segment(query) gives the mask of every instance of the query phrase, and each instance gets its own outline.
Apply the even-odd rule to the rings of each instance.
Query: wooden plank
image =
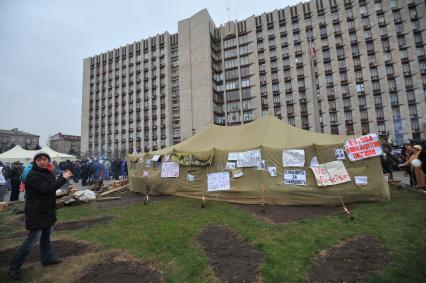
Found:
[[[97,202],[102,201],[117,200],[121,199],[121,196],[116,196],[118,197],[108,197],[96,198],[95,201]]]
[[[111,190],[109,190],[100,194],[101,196],[105,196],[111,194],[115,192],[119,192],[127,188],[129,186],[128,184],[117,188],[115,188]]]

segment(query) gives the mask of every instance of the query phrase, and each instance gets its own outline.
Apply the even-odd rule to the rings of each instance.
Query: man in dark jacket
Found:
[[[37,152],[34,158],[33,166],[26,179],[25,185],[27,194],[25,206],[25,218],[26,228],[29,232],[27,238],[12,259],[9,269],[9,276],[14,279],[20,279],[20,268],[35,242],[39,241],[41,263],[44,266],[61,263],[61,261],[54,258],[52,254],[50,238],[52,227],[56,221],[56,190],[66,183],[66,180],[72,176],[71,171],[66,171],[56,179],[52,172],[53,166],[50,162],[50,156],[44,152]]]
[[[20,180],[20,176],[22,172],[22,167],[21,169],[20,164],[17,160],[13,165],[12,169],[9,172],[7,177],[11,180],[11,189],[10,201],[15,201],[19,199],[19,195],[20,191],[19,192]]]

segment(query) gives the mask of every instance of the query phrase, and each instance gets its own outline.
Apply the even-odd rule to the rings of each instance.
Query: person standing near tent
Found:
[[[412,153],[405,163],[398,165],[401,167],[405,166],[410,165],[415,175],[416,183],[416,188],[423,190],[425,190],[425,175],[423,171],[420,162],[419,166],[415,166],[413,161],[416,160],[417,162],[419,161],[419,157],[422,151],[422,147],[419,145],[414,145],[413,148],[414,151]]]
[[[19,199],[19,195],[20,191],[19,192],[20,180],[20,176],[22,172],[22,169],[19,162],[17,161],[13,163],[13,166],[9,173],[7,177],[11,180],[11,189],[12,189],[10,197],[10,201],[15,201]]]
[[[27,237],[11,261],[9,269],[9,276],[13,279],[17,279],[21,278],[20,269],[32,247],[39,240],[40,256],[41,262],[43,266],[51,265],[60,263],[61,261],[53,257],[52,253],[50,236],[51,238],[52,227],[56,221],[56,190],[66,183],[67,179],[71,177],[72,173],[68,170],[56,179],[52,172],[53,167],[50,161],[50,156],[44,152],[37,152],[34,158],[33,168],[29,173],[26,179],[27,196],[25,206],[25,222],[26,228],[29,232]]]

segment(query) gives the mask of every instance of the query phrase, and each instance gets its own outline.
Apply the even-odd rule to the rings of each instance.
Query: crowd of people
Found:
[[[88,181],[101,179],[106,180],[118,180],[121,178],[126,178],[128,174],[127,163],[125,159],[116,159],[112,160],[108,159],[86,159],[84,160],[71,161],[69,160],[61,162],[52,161],[52,173],[57,177],[67,170],[71,171],[73,175],[71,179],[76,183],[81,182],[82,186],[86,186]],[[3,164],[0,160],[0,167],[2,167],[1,175],[5,178],[5,188],[11,192],[9,201],[15,201],[19,199],[20,191],[23,191],[23,180],[24,178],[32,168],[34,163],[32,162],[27,166],[25,167],[18,161],[11,164]]]

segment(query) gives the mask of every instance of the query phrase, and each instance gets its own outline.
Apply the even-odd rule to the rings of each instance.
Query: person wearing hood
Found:
[[[20,272],[20,268],[24,262],[28,254],[35,243],[39,240],[40,255],[41,265],[46,266],[60,263],[61,261],[53,257],[50,236],[51,238],[52,227],[56,222],[56,190],[66,183],[67,179],[71,177],[72,173],[68,170],[56,179],[52,171],[54,166],[50,163],[50,157],[48,153],[44,152],[37,152],[34,157],[33,166],[27,177],[25,182],[27,195],[25,205],[25,222],[26,228],[29,232],[27,237],[11,261],[9,268],[9,276],[13,279],[18,279],[21,277]]]

